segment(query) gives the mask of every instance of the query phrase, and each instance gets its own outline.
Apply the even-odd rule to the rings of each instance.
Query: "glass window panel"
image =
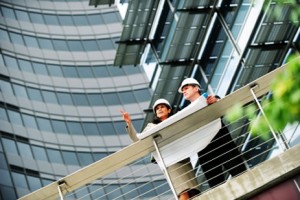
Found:
[[[114,76],[120,76],[125,75],[123,68],[111,66],[112,67],[107,67],[110,74]]]
[[[94,76],[92,70],[89,66],[79,66],[81,67],[77,67],[77,69],[78,73],[81,78],[93,78]]]
[[[24,40],[23,42],[23,37],[19,34],[18,34],[11,32],[10,31],[10,35],[9,33],[12,43],[16,44],[25,45]]]
[[[144,184],[146,183],[137,183],[137,187],[139,192],[139,194],[143,194],[142,198],[148,199],[149,198],[153,196],[156,196],[157,195],[155,191],[151,182],[147,182],[149,183]]]
[[[0,29],[0,38],[1,40],[10,42],[10,40],[8,32],[4,30]]]
[[[76,154],[74,152],[66,151],[62,151],[62,155],[65,162],[65,164],[70,165],[74,165],[79,166],[79,164]]]
[[[18,67],[17,60],[15,58],[8,56],[4,55],[4,59],[6,66],[6,67],[15,69],[19,69]],[[0,34],[1,36],[1,32]]]
[[[120,105],[121,103],[116,93],[105,93],[107,94],[103,94],[104,101],[106,105]]]
[[[125,199],[133,199],[137,196],[139,196],[139,195],[136,189],[136,185],[134,184],[126,184],[128,185],[124,185],[121,189],[123,194],[122,197],[123,195]],[[162,194],[164,194],[166,190],[161,193]]]
[[[41,48],[41,49],[54,50],[54,48],[51,40],[43,38],[38,38],[38,42]]]
[[[104,66],[94,66],[96,67],[92,67],[92,69],[96,78],[99,77],[108,77],[109,75],[107,68]]]
[[[21,157],[25,157],[28,158],[33,159],[33,155],[32,153],[29,145],[24,143],[18,142],[17,143],[17,144],[20,154]]]
[[[60,66],[51,64],[48,64],[48,70],[50,75],[52,76],[56,76],[63,77],[63,74]]]
[[[3,147],[5,152],[12,154],[18,155],[18,152],[15,141],[5,138],[2,138]]]
[[[148,101],[152,98],[151,97],[149,89],[140,89],[142,90],[137,90],[133,91],[134,94],[138,102]]]
[[[61,25],[66,26],[74,26],[74,24],[72,20],[72,17],[67,15],[62,15],[58,16],[59,21]]]
[[[1,195],[3,199],[8,200],[13,200],[17,199],[17,197],[15,193],[15,188],[13,187],[7,187],[2,184],[1,184],[0,188],[1,192],[2,195]],[[2,173],[1,176],[2,178]]]
[[[122,103],[125,104],[133,103],[137,103],[132,92],[131,91],[129,92],[122,92],[118,93],[118,94],[120,98]]]
[[[70,134],[75,135],[84,135],[83,130],[80,123],[78,122],[67,122],[67,126],[70,133]]]
[[[59,25],[59,23],[56,15],[51,15],[45,14],[43,15],[45,20],[46,24],[51,25]]]
[[[37,119],[37,123],[40,130],[44,131],[53,132],[52,129],[51,125],[49,120],[45,118],[40,118],[38,117]]]
[[[6,110],[4,108],[0,107],[0,120],[8,121],[8,116],[7,118]]]
[[[19,62],[20,69],[23,71],[29,72],[33,72],[33,70],[30,62],[25,60],[20,59]]]
[[[91,105],[94,106],[99,106],[104,105],[104,104],[101,94],[88,94],[88,99]]]
[[[120,189],[120,186],[119,186],[115,184],[114,185],[112,184],[110,185],[109,185],[105,187],[107,194],[107,198],[110,199],[116,199],[120,197],[121,196],[122,196]],[[148,191],[144,191],[144,194],[146,192]],[[147,199],[145,198],[140,198],[143,199]],[[143,193],[139,193],[142,194],[143,194]]]
[[[25,87],[17,84],[13,84],[13,88],[14,90],[15,96],[20,97],[28,98],[27,93]]]
[[[124,70],[126,74],[131,75],[129,74],[134,74],[141,73],[142,70],[138,67],[134,66],[126,66],[128,67],[124,67],[123,70]]]
[[[37,125],[34,117],[30,115],[26,114],[22,114],[23,122],[24,120],[24,125],[25,127],[29,127],[32,128],[37,129]]]
[[[20,113],[15,111],[9,110],[8,111],[8,115],[11,123],[17,124],[19,125],[23,125]]]
[[[125,130],[124,121],[119,121],[121,122],[114,122],[113,124],[117,133],[120,134],[125,134],[126,133]]]
[[[89,25],[85,15],[75,15],[74,17],[73,15],[74,23],[78,26],[85,26]]]
[[[97,127],[97,124],[94,122],[82,122],[83,130],[84,128],[85,135],[100,135],[99,131]]]
[[[95,160],[96,161],[104,158],[109,155],[108,154],[107,152],[95,152],[94,151],[93,156]]]
[[[47,149],[47,153],[49,157],[49,161],[55,163],[59,163],[63,164],[63,161],[61,155],[59,151],[54,149]]]
[[[41,147],[36,146],[32,146],[33,153],[36,160],[47,161],[48,161],[48,160],[45,149]]]
[[[98,40],[98,44],[101,50],[109,50],[114,49],[114,46],[111,39],[107,39],[103,40]]]
[[[77,78],[78,76],[77,72],[76,67],[68,66],[62,66],[62,70],[65,77],[73,77]]]
[[[39,89],[31,88],[27,88],[28,95],[31,101],[32,100],[39,101],[43,101],[43,99],[41,93]]]
[[[1,176],[0,180],[0,184],[2,185],[13,186],[9,173],[7,170],[0,169],[0,178]],[[1,192],[2,194],[2,189]]]
[[[26,12],[19,10],[15,10],[18,21],[25,21],[30,22],[29,16],[28,16],[27,12]]]
[[[105,23],[108,24],[112,23],[119,22],[119,18],[117,16],[114,12],[110,13],[106,13],[102,14],[102,16],[104,20]]]
[[[35,73],[44,75],[48,75],[47,69],[45,64],[39,63],[31,63],[33,64],[33,68],[35,72]]]
[[[66,125],[64,121],[54,120],[52,120],[52,125],[55,133],[68,133]]]
[[[113,126],[111,122],[100,122],[102,123],[98,123],[98,126],[100,131],[102,135],[114,135],[116,134]]]
[[[75,105],[82,106],[88,106],[89,104],[88,100],[87,99],[85,94],[72,94],[74,102],[75,102]]]
[[[0,66],[5,66],[3,57],[0,51]]]
[[[132,122],[137,131],[140,132],[142,131],[142,128],[144,121],[143,119],[139,119],[137,120],[132,120]]]
[[[41,188],[42,186],[40,178],[31,176],[29,175],[27,175],[28,182],[30,190],[33,191],[34,191]]]
[[[66,41],[62,40],[53,40],[54,49],[56,50],[63,51],[68,51],[68,47]]]
[[[72,99],[70,94],[68,93],[61,92],[57,92],[57,97],[60,104],[67,105],[73,105]]]
[[[85,51],[98,51],[100,50],[98,46],[96,41],[94,40],[89,40],[87,41],[83,41],[83,44]]]
[[[160,180],[156,181],[152,181],[152,182],[157,193],[157,194],[161,194],[162,193],[166,194],[166,191],[170,191],[168,192],[171,196],[171,191],[169,186],[166,181],[167,180]]]
[[[79,161],[81,165],[82,166],[86,166],[92,163],[93,163],[93,159],[91,154],[90,153],[80,152],[78,154]]]
[[[117,48],[118,46],[117,42],[120,40],[117,38],[111,38],[112,44],[114,48]]]
[[[25,43],[27,46],[32,47],[39,48],[39,46],[36,38],[31,36],[28,36],[24,35],[23,38],[24,36]]]
[[[5,94],[14,95],[13,89],[12,88],[11,83],[3,80],[0,80],[0,88],[2,93]]]
[[[5,153],[0,153],[0,169],[8,169],[8,165],[6,159],[4,155],[4,154]],[[2,147],[1,149],[1,152],[3,151]]]
[[[30,18],[32,23],[43,24],[45,24],[44,20],[42,15],[38,13],[34,13],[30,12],[29,15]]]
[[[92,15],[88,15],[88,17],[87,15],[89,23],[92,25],[99,25],[103,24],[103,22],[102,18],[99,14],[95,15],[96,14]]]
[[[42,182],[43,186],[50,185],[48,184],[54,183],[52,182],[56,180],[43,179],[42,177]]]
[[[6,7],[2,6],[1,9],[3,16],[6,18],[16,19],[13,9]]]
[[[23,175],[25,174],[15,173],[17,172],[12,172],[12,176],[14,183],[15,186],[18,187],[28,189],[28,187],[25,176]]]
[[[80,190],[76,190],[74,193],[76,197],[75,199],[90,199],[89,192],[87,188],[81,188]]]
[[[75,40],[69,40],[68,43],[69,47],[71,51],[83,51],[83,47],[81,41]]]
[[[54,103],[58,104],[58,103],[55,93],[53,92],[42,90],[42,93],[43,97],[47,103]]]
[[[108,198],[105,198],[106,194],[106,191],[104,191],[104,187],[101,187],[101,184],[100,186],[95,184],[93,185],[89,185],[90,192],[91,196],[91,199],[100,199],[98,198],[103,196],[103,199],[106,199]],[[136,197],[139,195],[134,196]],[[135,198],[130,198],[133,199]]]

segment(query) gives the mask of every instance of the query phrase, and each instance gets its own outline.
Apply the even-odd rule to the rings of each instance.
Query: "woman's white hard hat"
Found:
[[[165,99],[161,98],[161,99],[156,100],[153,106],[153,112],[156,113],[155,109],[157,105],[158,106],[160,104],[164,104],[168,106],[170,109],[171,107],[171,106],[169,102]]]
[[[199,83],[196,79],[192,78],[187,78],[183,80],[180,87],[179,86],[178,92],[181,93],[182,93],[182,88],[187,85],[198,85],[200,89],[200,87],[201,87]]]

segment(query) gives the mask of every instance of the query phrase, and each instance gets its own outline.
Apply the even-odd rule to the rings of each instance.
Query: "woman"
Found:
[[[167,168],[168,173],[177,195],[178,195],[179,200],[185,200],[200,194],[200,192],[197,188],[198,188],[198,184],[195,177],[194,171],[189,159],[185,159],[168,167]],[[173,114],[170,104],[166,99],[159,99],[154,103],[153,110],[154,114],[155,112],[155,117],[152,122],[147,124],[147,125],[143,131],[148,130],[153,127],[157,124],[165,120]],[[130,137],[134,142],[138,141],[137,133],[133,125],[132,125],[130,116],[127,112],[121,111],[123,118],[127,125],[126,129]]]

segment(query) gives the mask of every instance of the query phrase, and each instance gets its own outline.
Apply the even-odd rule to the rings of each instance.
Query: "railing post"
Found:
[[[153,137],[153,143],[156,150],[158,156],[162,164],[163,169],[165,173],[164,173],[166,176],[166,178],[174,195],[176,200],[178,200],[178,198],[174,187],[169,174],[166,168],[166,166],[163,159],[158,146],[156,140],[160,139],[162,137],[159,135],[157,135]]]
[[[285,147],[287,146],[283,147],[278,138],[276,134],[267,117],[265,114],[265,113],[254,92],[253,89],[259,85],[255,84],[251,86],[250,87],[250,91],[256,102],[256,103],[258,106],[261,112],[267,123],[269,128],[272,133],[273,136],[278,144],[280,149],[284,152],[284,151],[288,149]]]
[[[65,181],[59,181],[58,184],[57,188],[59,193],[60,199],[60,200],[64,200],[62,192],[62,188],[65,187],[66,183]]]

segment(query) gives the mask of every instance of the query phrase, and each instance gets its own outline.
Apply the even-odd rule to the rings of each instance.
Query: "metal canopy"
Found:
[[[177,8],[175,15],[175,20],[172,21],[170,34],[168,35],[166,40],[164,44],[164,48],[161,57],[161,62],[174,62],[184,60],[192,60],[197,57],[198,53],[207,31],[208,26],[211,21],[215,7],[214,5],[214,1],[211,1],[204,4],[204,3],[197,1],[186,1],[183,6],[179,5]]]
[[[99,5],[107,5],[108,4],[110,6],[114,4],[115,2],[115,0],[90,0],[89,3],[90,6],[94,6],[97,7]]]
[[[123,31],[119,42],[117,43],[119,44],[114,62],[114,65],[118,66],[129,65],[138,65],[140,62],[141,56],[143,53],[146,45],[149,41],[149,35],[156,12],[158,6],[159,0],[144,1],[132,0],[128,4],[128,9],[125,18],[123,22]]]

